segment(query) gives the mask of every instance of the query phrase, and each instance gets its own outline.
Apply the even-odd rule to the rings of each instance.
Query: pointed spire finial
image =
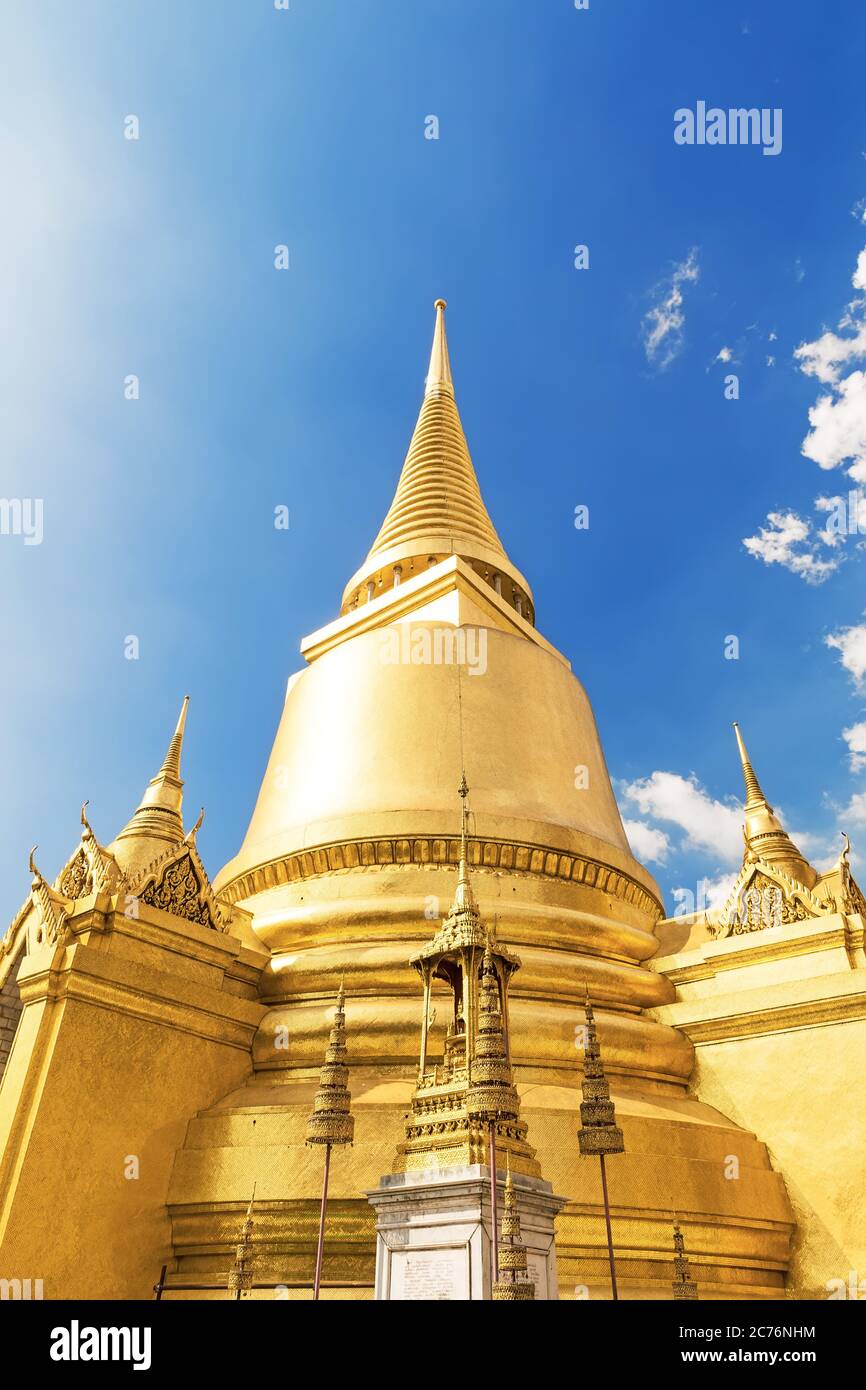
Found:
[[[463,769],[458,794],[462,799],[461,816],[461,837],[458,881],[450,913],[449,918],[460,912],[466,912],[478,917],[478,908],[470,881],[468,863],[468,821],[469,811],[468,806],[469,786]]]
[[[761,788],[751,763],[738,723],[733,723],[746,789],[744,834],[745,844],[744,863],[757,860],[780,864],[786,873],[811,889],[817,880],[817,873],[800,852],[787,833]]]
[[[132,817],[118,835],[114,843],[133,837],[140,837],[172,844],[180,842],[184,837],[182,813],[183,785],[180,773],[182,747],[189,700],[185,695],[175,730],[158,773],[150,781],[139,805]]]
[[[160,773],[180,780],[180,760],[187,713],[190,698],[187,694],[183,700],[176,728],[168,748]]]
[[[447,558],[456,557],[470,564],[496,594],[514,607],[518,615],[534,623],[534,604],[527,580],[510,561],[484,504],[456,402],[445,323],[445,299],[436,299],[433,339],[421,406],[391,504],[365,560],[344,588],[341,611],[345,614],[389,592],[394,586],[420,575]]]
[[[440,298],[435,301],[436,319],[429,367],[425,385],[425,396],[443,393],[454,395],[445,325],[446,300]]]
[[[738,723],[734,721],[733,725],[738,746],[743,772],[746,790],[746,804],[747,808],[760,804],[769,805],[759,783],[751,764]]]

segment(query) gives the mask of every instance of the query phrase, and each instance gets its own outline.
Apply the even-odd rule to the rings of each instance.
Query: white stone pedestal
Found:
[[[375,1296],[377,1300],[471,1300],[491,1298],[491,1213],[489,1169],[482,1164],[449,1169],[393,1174],[382,1177],[378,1187],[366,1194],[377,1213],[377,1250]],[[523,1240],[527,1248],[529,1278],[535,1281],[537,1299],[558,1299],[553,1220],[566,1199],[555,1196],[549,1182],[512,1174]],[[500,1226],[504,1207],[505,1174],[498,1169],[497,1209]]]

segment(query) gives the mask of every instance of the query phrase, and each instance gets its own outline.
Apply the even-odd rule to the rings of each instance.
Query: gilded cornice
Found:
[[[221,898],[232,904],[275,887],[343,871],[373,870],[403,866],[451,866],[459,864],[460,840],[454,837],[406,836],[375,839],[344,840],[302,850],[261,865],[218,887]],[[481,871],[501,871],[577,883],[616,898],[657,919],[663,915],[663,904],[632,877],[595,859],[526,842],[483,838],[472,840],[471,851],[473,867]]]
[[[677,1016],[673,1025],[695,1045],[731,1041],[783,1032],[862,1020],[866,1019],[866,991],[820,999],[815,999],[777,1007],[731,1013],[714,1018],[689,1021]]]
[[[769,940],[763,934],[756,942],[754,938],[738,938],[743,941],[742,949],[718,951],[711,949],[716,943],[708,943],[698,952],[688,952],[689,956],[699,955],[699,960],[689,960],[687,964],[667,966],[663,956],[652,962],[651,968],[661,973],[676,986],[713,978],[721,973],[840,947],[844,948],[850,957],[853,938],[862,937],[862,928],[859,933],[837,915],[838,925],[819,931],[812,930],[810,921],[795,926],[804,928],[801,935],[791,936],[787,931],[778,939]],[[725,938],[725,944],[733,938]]]
[[[249,1051],[265,1010],[263,1006],[234,992],[174,976],[165,971],[153,971],[146,981],[151,987],[142,989],[142,966],[115,955],[111,957],[80,943],[68,952],[61,947],[52,961],[26,973],[20,982],[21,999],[26,1005],[47,997],[53,1001],[72,1000],[107,1009],[118,1015],[140,1019],[243,1051]]]

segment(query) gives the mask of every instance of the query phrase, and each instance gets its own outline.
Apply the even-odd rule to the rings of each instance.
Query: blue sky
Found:
[[[460,409],[487,504],[511,556],[533,583],[539,628],[566,653],[591,696],[623,810],[665,891],[726,873],[737,858],[739,775],[730,722],[739,717],[765,789],[818,862],[833,856],[840,824],[866,845],[863,739],[866,644],[863,534],[822,543],[816,497],[847,496],[866,439],[862,313],[853,279],[866,241],[866,114],[862,78],[866,9],[850,3],[642,4],[441,0],[294,0],[284,13],[267,0],[176,6],[165,0],[67,4],[50,0],[0,19],[0,117],[5,203],[0,235],[0,495],[44,499],[43,543],[0,535],[0,630],[4,650],[0,883],[7,916],[26,896],[28,847],[51,877],[76,841],[82,799],[103,841],[118,831],[162,757],[183,693],[192,695],[185,759],[187,812],[209,808],[199,844],[213,872],[235,852],[247,824],[301,637],[332,618],[387,509],[419,404],[436,296],[445,296]],[[697,104],[783,109],[783,151],[674,144],[674,111]],[[824,468],[801,451],[821,399],[814,453],[837,466]],[[289,532],[272,527],[275,505],[290,507]],[[273,246],[285,243],[291,269],[274,271]],[[590,529],[574,530],[575,505],[590,506]],[[140,399],[124,400],[124,377],[139,375]],[[574,269],[575,245],[589,246],[589,270]],[[739,400],[725,400],[724,377],[739,376]],[[139,117],[140,139],[123,139],[127,115]],[[139,660],[124,659],[126,635],[139,637]],[[739,637],[739,660],[724,659],[726,636]],[[439,117],[439,140],[424,139],[427,116]]]

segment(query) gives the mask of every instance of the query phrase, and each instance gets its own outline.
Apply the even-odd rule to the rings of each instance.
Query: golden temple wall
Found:
[[[704,1101],[765,1142],[774,1167],[783,1174],[797,1224],[788,1287],[795,1299],[824,1299],[853,1281],[866,1295],[866,1185],[863,1180],[863,1156],[866,1151],[866,974],[862,917],[835,914],[712,941],[699,927],[685,937],[679,923],[662,924],[659,935],[678,950],[653,962],[677,987],[677,1002],[657,1010],[657,1017],[681,1029],[695,1044],[696,1062],[691,1088]]]
[[[250,1044],[263,1010],[254,998],[261,957],[232,937],[142,906],[136,921],[91,900],[75,911],[66,945],[38,947],[25,957],[18,979],[24,1007],[0,1093],[0,1277],[42,1279],[45,1298],[147,1298],[170,1249],[171,1233],[165,1202],[171,1167],[192,1115],[241,1082],[250,1073]]]

